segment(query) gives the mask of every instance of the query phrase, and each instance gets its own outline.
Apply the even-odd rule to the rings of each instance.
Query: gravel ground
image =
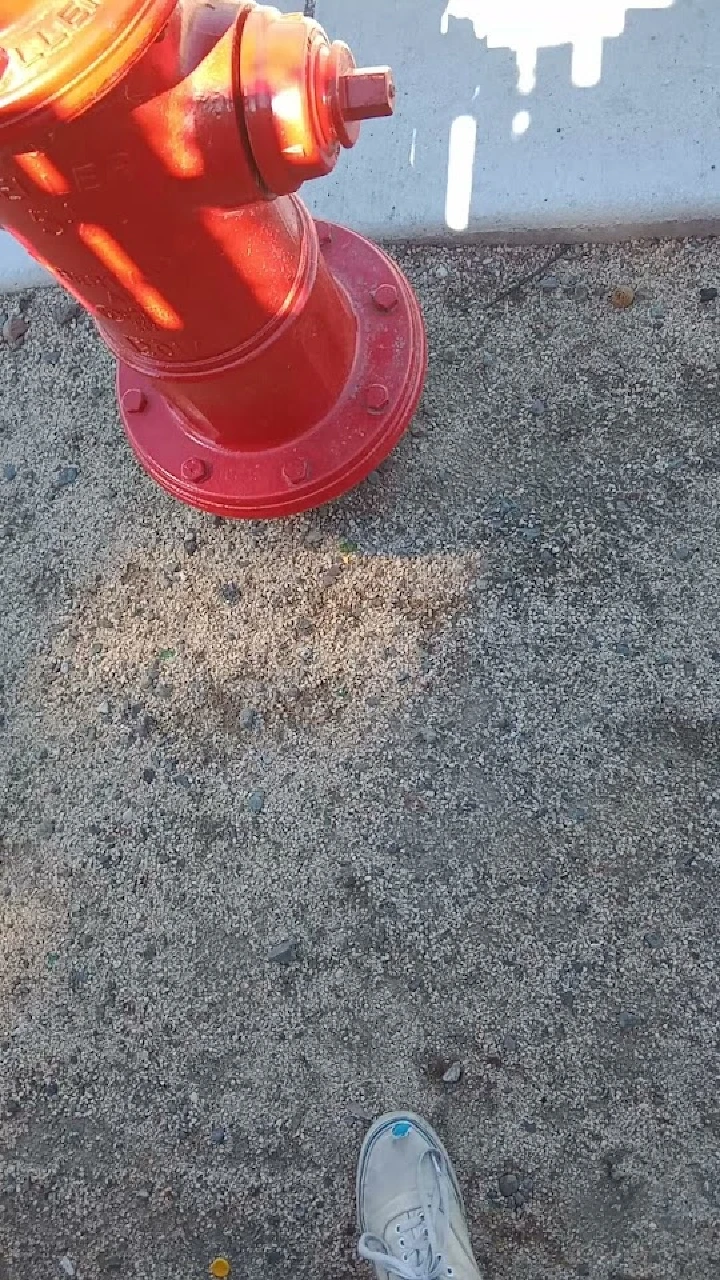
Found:
[[[426,307],[432,361],[423,409],[396,454],[356,493],[316,514],[273,524],[220,522],[173,503],[140,472],[124,442],[114,405],[111,360],[58,290],[3,302],[30,322],[24,340],[0,346],[0,599],[0,1277],[204,1277],[214,1255],[228,1255],[235,1276],[355,1278],[353,1168],[366,1121],[382,1109],[411,1105],[436,1122],[456,1159],[487,1280],[672,1280],[720,1275],[717,922],[720,795],[720,563],[717,306],[699,291],[720,282],[720,242],[570,249],[548,267],[546,250],[406,250],[400,255]],[[626,310],[609,298],[623,284],[638,291]]]

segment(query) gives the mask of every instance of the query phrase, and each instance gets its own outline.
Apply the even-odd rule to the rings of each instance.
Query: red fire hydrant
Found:
[[[406,279],[380,249],[345,229],[315,223],[294,193],[305,180],[330,173],[342,148],[354,145],[363,118],[392,114],[395,88],[388,68],[358,70],[346,45],[330,42],[316,22],[255,4],[191,0],[7,0],[0,15],[0,222],[90,310],[118,363],[117,385],[123,421],[135,454],[161,486],[187,503],[229,517],[274,517],[320,505],[357,484],[389,453],[408,425],[419,400],[426,370],[426,343],[419,307]]]

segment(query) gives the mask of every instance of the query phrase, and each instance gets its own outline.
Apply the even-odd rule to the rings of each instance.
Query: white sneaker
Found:
[[[427,1122],[410,1112],[386,1115],[375,1122],[366,1136],[359,1160],[356,1186],[358,1225],[360,1233],[359,1256],[374,1264],[379,1280],[398,1277],[402,1280],[482,1280],[471,1248],[462,1198],[450,1160],[438,1136]]]

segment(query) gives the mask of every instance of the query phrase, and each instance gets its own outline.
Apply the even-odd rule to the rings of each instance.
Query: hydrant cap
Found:
[[[14,143],[26,124],[36,125],[38,114],[47,114],[47,124],[68,121],[110,90],[162,29],[176,6],[176,0],[35,0],[4,0],[0,22],[0,141],[3,146]]]
[[[239,55],[239,79],[245,123],[255,164],[268,191],[278,195],[294,191],[306,180],[327,175],[336,164],[341,148],[356,145],[362,120],[393,114],[396,88],[389,67],[358,69],[350,49],[340,40],[331,44],[320,24],[298,13],[283,15],[277,9],[258,5],[248,11],[242,30]]]

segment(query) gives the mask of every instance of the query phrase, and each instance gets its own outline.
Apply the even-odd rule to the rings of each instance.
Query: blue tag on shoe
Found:
[[[412,1128],[412,1124],[407,1121],[402,1121],[395,1124],[392,1129],[392,1136],[395,1138],[404,1138],[408,1135]]]

